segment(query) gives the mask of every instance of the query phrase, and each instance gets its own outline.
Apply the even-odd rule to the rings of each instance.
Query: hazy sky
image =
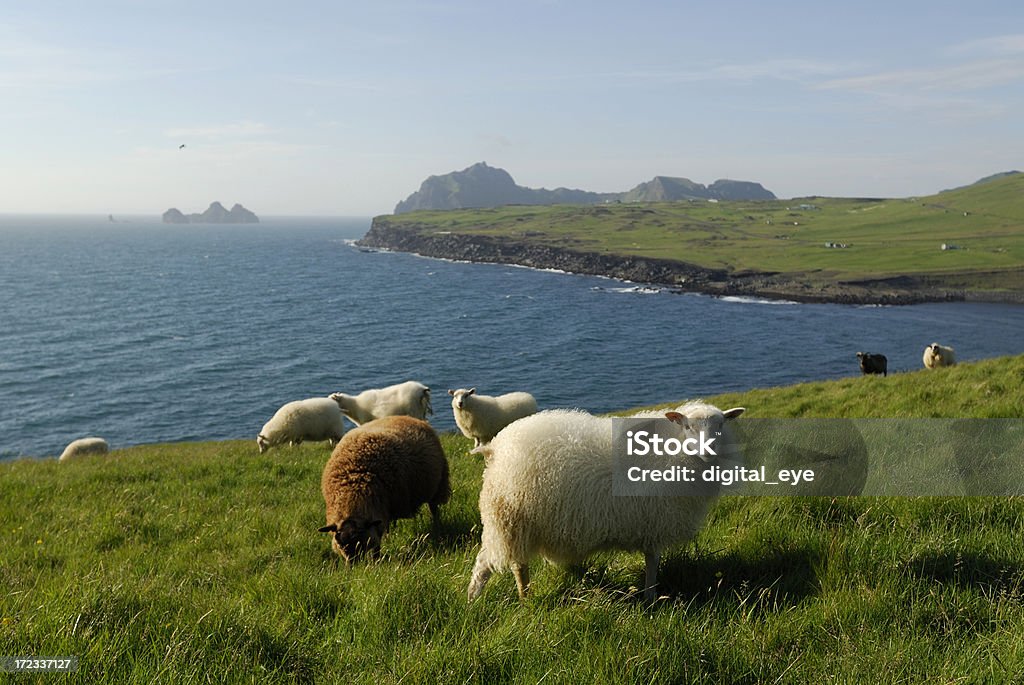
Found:
[[[758,181],[778,195],[906,196],[929,193],[1024,165],[1024,3],[1019,0],[842,2],[518,1],[289,2],[13,1],[0,4],[0,212],[160,213],[173,205],[186,212],[201,211],[213,200],[243,204],[259,214],[387,214],[426,178],[482,161],[507,169],[521,185],[620,192],[656,175],[684,176],[705,184],[721,178]]]

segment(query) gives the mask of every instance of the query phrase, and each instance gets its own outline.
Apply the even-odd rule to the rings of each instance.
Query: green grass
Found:
[[[425,211],[376,218],[386,224],[433,232],[442,231],[500,237],[591,252],[673,259],[713,268],[798,274],[811,280],[832,281],[912,275],[969,274],[965,287],[1019,290],[1024,266],[1024,173],[983,184],[928,197],[897,199],[812,198],[774,201],[713,203],[693,201],[662,203],[539,207],[521,206],[449,211]],[[825,248],[826,241],[850,245],[844,249]],[[942,243],[952,243],[964,249],[941,251]]]
[[[454,495],[434,533],[426,513],[395,525],[380,561],[346,568],[335,560],[326,537],[315,532],[324,517],[318,479],[329,452],[323,444],[276,449],[259,456],[252,441],[141,446],[71,463],[23,460],[0,465],[0,655],[78,655],[82,666],[73,676],[45,676],[46,682],[554,682],[757,683],[768,682],[1019,682],[1024,665],[1024,504],[1017,498],[726,498],[715,508],[696,543],[672,551],[661,565],[660,588],[667,598],[648,608],[634,595],[644,573],[641,555],[606,553],[571,571],[535,564],[533,595],[519,603],[510,573],[494,577],[480,602],[468,605],[464,596],[481,531],[476,505],[483,467],[460,435],[442,437],[452,466]],[[1024,416],[1023,356],[961,365],[952,369],[806,384],[712,398],[719,406],[743,404],[753,416]],[[42,680],[20,675],[10,682]]]

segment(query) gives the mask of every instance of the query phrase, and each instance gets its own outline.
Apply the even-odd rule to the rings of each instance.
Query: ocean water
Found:
[[[278,219],[255,226],[166,226],[151,220],[113,224],[98,218],[0,216],[0,458],[57,455],[72,438],[100,434],[115,447],[156,442],[252,438],[280,405],[291,400],[417,379],[434,389],[435,428],[454,429],[447,389],[474,386],[485,395],[528,389],[543,408],[578,407],[600,412],[737,390],[859,374],[856,351],[886,353],[891,373],[920,368],[923,347],[935,340],[955,347],[962,361],[1024,352],[1024,306],[956,303],[895,307],[792,304],[683,295],[613,280],[495,265],[458,263],[397,253],[363,251],[351,244],[369,228],[369,219]]]

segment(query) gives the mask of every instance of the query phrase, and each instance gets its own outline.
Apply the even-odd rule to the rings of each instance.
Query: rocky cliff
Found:
[[[738,296],[788,300],[802,302],[825,302],[849,304],[907,304],[942,301],[962,301],[967,297],[961,289],[951,289],[949,284],[931,277],[825,282],[807,280],[804,274],[711,269],[681,261],[583,251],[531,242],[528,235],[503,237],[456,233],[437,229],[436,225],[398,220],[388,216],[374,218],[370,231],[356,244],[365,248],[381,248],[431,257],[465,261],[513,264],[542,269],[555,269],[578,274],[599,275],[636,282],[668,286],[679,292],[695,292],[718,296]],[[980,301],[1004,301],[973,296]]]

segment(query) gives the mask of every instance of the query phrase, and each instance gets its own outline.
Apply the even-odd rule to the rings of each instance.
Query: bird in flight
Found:
[[[184,144],[180,144],[178,149],[182,149],[186,147],[186,145]]]

